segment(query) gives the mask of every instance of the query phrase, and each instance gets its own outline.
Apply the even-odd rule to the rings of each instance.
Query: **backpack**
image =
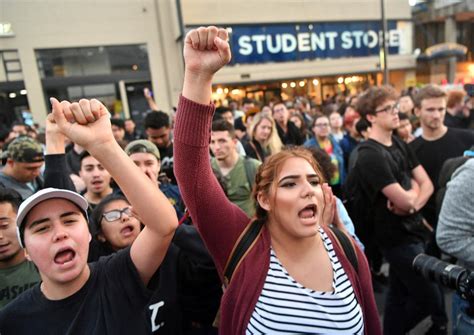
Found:
[[[363,243],[373,244],[374,233],[374,211],[376,198],[377,194],[368,195],[362,184],[362,180],[358,174],[357,166],[352,171],[351,179],[345,186],[346,203],[349,215],[353,221],[357,234]],[[370,140],[362,143],[360,150],[365,150],[369,149],[376,150],[383,156],[383,158],[391,167],[396,179],[403,189],[407,190],[411,188],[411,180],[412,176],[409,170],[407,159],[408,155],[407,147],[401,140],[392,135],[392,143],[401,151],[403,167],[400,169],[397,163],[390,153],[380,144]],[[415,213],[400,217],[400,224],[402,228],[408,235],[415,236],[425,242],[428,242],[432,237],[432,227],[425,223],[420,211]]]
[[[258,166],[257,166],[253,163],[253,159],[247,156],[243,156],[243,162],[245,173],[246,179],[251,189],[255,181],[255,177],[257,173]],[[219,167],[215,159],[211,159],[211,165],[214,171],[215,170],[220,171]]]
[[[364,244],[371,244],[372,242],[374,227],[374,211],[376,198],[376,194],[369,194],[364,187],[358,168],[355,166],[349,172],[343,186],[343,202],[346,209],[355,226],[357,235]],[[380,153],[387,162],[392,163],[393,159],[388,151],[374,141],[367,140],[354,149],[359,151],[358,154],[365,150],[374,150]],[[392,136],[392,141],[405,157],[409,156],[407,151],[398,138]],[[405,181],[410,183],[410,180]]]

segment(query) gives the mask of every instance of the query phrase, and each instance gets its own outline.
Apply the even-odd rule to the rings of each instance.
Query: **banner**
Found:
[[[281,62],[348,57],[362,57],[378,55],[382,38],[381,23],[377,20],[367,22],[337,22],[302,24],[246,25],[231,27],[230,42],[233,54],[232,64],[244,64],[274,62]],[[397,27],[397,21],[388,21],[388,30],[386,34],[386,38],[389,54],[407,53],[407,44],[411,52],[411,38],[411,25],[409,25],[410,30],[407,34],[407,25],[404,21]]]

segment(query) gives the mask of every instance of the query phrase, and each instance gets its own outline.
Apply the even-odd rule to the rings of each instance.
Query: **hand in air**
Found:
[[[231,54],[229,45],[227,41],[228,37],[228,32],[224,29],[212,26],[208,27],[202,27],[190,31],[186,36],[184,50],[184,58],[186,67],[186,71],[198,76],[210,77],[229,62],[231,58]]]
[[[56,98],[51,98],[52,110],[54,121],[57,125],[62,133],[75,143],[82,146],[89,151],[92,147],[101,146],[106,144],[115,142],[111,128],[109,113],[105,106],[96,99],[82,99],[78,102],[70,103],[68,100],[59,102]]]

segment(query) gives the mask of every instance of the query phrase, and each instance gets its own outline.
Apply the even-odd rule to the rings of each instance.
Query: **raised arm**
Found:
[[[249,220],[245,213],[227,199],[212,172],[209,156],[209,147],[210,131],[214,106],[210,104],[211,98],[211,85],[214,74],[230,61],[230,50],[227,41],[227,34],[226,30],[213,27],[201,28],[190,31],[186,36],[184,49],[185,73],[182,95],[179,102],[176,118],[174,137],[174,164],[175,174],[184,201],[195,224],[215,261],[217,269],[221,273],[235,241]]]
[[[46,149],[45,161],[44,182],[44,187],[51,187],[76,191],[73,181],[71,180],[67,166],[65,154],[65,136],[60,131],[57,125],[54,121],[53,114],[48,114],[46,121],[46,129],[45,133]]]
[[[130,253],[133,262],[142,280],[146,285],[162,262],[177,226],[177,219],[174,209],[166,198],[156,186],[140,170],[118,145],[113,136],[108,111],[99,101],[94,99],[90,100],[82,99],[78,102],[72,103],[65,101],[59,103],[56,99],[52,98],[53,111],[54,119],[62,133],[86,149],[108,170],[125,194],[135,210],[141,218],[145,227],[132,245]]]

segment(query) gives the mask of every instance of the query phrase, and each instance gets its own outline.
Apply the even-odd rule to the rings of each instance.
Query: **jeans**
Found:
[[[413,260],[419,254],[425,252],[425,247],[423,243],[415,243],[383,249],[382,252],[390,266],[389,283],[389,288],[386,299],[386,305],[384,313],[384,334],[404,334],[416,326],[421,320],[430,315],[435,325],[447,325],[447,318],[444,303],[444,296],[440,286],[425,279],[422,276],[415,273],[412,267]]]
[[[461,298],[457,293],[454,293],[452,299],[453,335],[469,335],[474,334],[474,318],[467,315],[465,309],[469,307],[469,303]]]

